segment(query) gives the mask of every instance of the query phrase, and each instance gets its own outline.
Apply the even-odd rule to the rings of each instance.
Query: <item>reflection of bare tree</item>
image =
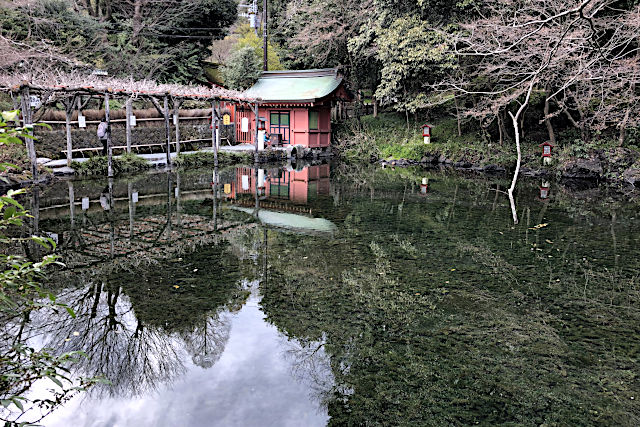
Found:
[[[34,319],[30,335],[42,334],[46,346],[60,352],[83,351],[88,356],[73,366],[74,371],[85,376],[104,376],[111,384],[93,388],[93,392],[106,395],[129,396],[139,395],[155,389],[162,384],[169,382],[185,372],[185,361],[190,355],[196,364],[206,368],[213,366],[223,352],[229,333],[230,325],[226,319],[215,316],[204,320],[203,326],[184,334],[169,334],[161,327],[147,327],[137,320],[128,297],[121,293],[121,288],[97,283],[82,289],[74,289],[63,293],[59,298],[73,308],[76,314],[75,320],[65,313],[54,313],[40,314],[40,318]]]
[[[224,316],[215,316],[204,319],[193,331],[180,335],[185,344],[185,349],[192,357],[192,361],[196,365],[206,369],[212,367],[220,358],[228,341],[231,325],[228,319]]]
[[[334,396],[335,384],[333,373],[331,367],[331,359],[324,350],[325,340],[319,341],[306,341],[287,338],[283,338],[284,358],[289,362],[292,367],[292,375],[297,381],[306,385],[311,389],[311,397],[319,403],[321,408],[326,408]]]

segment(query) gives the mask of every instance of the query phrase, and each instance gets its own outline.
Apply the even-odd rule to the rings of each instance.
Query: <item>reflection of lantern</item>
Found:
[[[555,146],[549,142],[544,142],[546,143],[540,144],[540,147],[542,147],[542,155],[544,164],[550,164],[552,155],[552,148]]]
[[[423,124],[422,127],[424,142],[426,144],[430,144],[431,132],[431,128],[433,127],[427,124]]]
[[[425,195],[427,195],[428,189],[428,178],[422,178],[422,182],[420,186],[420,194],[424,196]]]
[[[540,187],[540,199],[544,200],[548,199],[549,195],[550,187],[550,183],[547,181],[542,181],[542,185]]]

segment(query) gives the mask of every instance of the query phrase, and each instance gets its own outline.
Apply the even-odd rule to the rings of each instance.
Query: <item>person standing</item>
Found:
[[[98,126],[97,132],[97,136],[99,140],[102,144],[103,145],[103,149],[102,154],[106,156],[107,154],[108,146],[107,148],[108,142],[108,131],[109,133],[108,125],[105,119],[102,119],[99,125]]]

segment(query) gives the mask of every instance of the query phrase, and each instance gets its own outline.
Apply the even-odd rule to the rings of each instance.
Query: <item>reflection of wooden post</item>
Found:
[[[134,233],[134,223],[135,205],[133,202],[133,183],[129,182],[131,183],[128,183],[128,194],[129,216],[129,223],[130,239],[133,239]]]
[[[213,182],[213,195],[214,199],[213,203],[214,227],[214,231],[217,231],[217,212],[218,190],[218,179],[219,181],[218,172],[218,168],[216,165],[214,169]]]
[[[107,91],[105,94],[105,118],[107,125],[107,154],[108,176],[109,178],[113,177],[112,152],[112,143],[111,136],[110,117],[109,98],[109,94]]]
[[[258,170],[257,165],[254,165],[253,172],[254,172],[253,176],[254,180],[255,200],[255,214],[256,218],[258,218],[259,206],[258,183]]]
[[[74,201],[75,203],[74,188],[73,183],[70,179],[68,182],[69,199],[71,227],[72,233],[75,231],[75,206]]]
[[[217,135],[218,120],[215,105],[215,101],[211,101],[212,113],[212,144],[214,151],[214,167],[218,167],[218,148],[219,150]]]
[[[168,95],[164,95],[164,111],[165,125],[166,145],[166,149],[167,167],[171,166],[170,145],[171,147],[170,134],[169,112],[168,99]]]
[[[114,214],[113,210],[114,210],[113,184],[113,178],[109,177],[108,179],[108,183],[109,201],[108,201],[110,208],[107,215],[108,215],[110,226],[110,255],[113,259],[115,255],[115,235]],[[109,149],[110,152],[110,146]]]
[[[131,153],[131,134],[132,132],[131,127],[132,105],[132,98],[129,97],[126,102],[126,139],[127,153]]]
[[[29,87],[25,86],[22,91],[22,106],[23,128],[28,134],[33,135],[32,119],[30,103],[30,96]],[[33,139],[29,138],[25,138],[28,156],[29,157],[33,181],[37,182],[38,178],[37,161],[35,147]]]
[[[176,173],[176,187],[175,191],[176,205],[176,215],[177,223],[180,227],[181,223],[181,183],[180,174],[177,170]]]
[[[171,239],[171,228],[172,214],[171,209],[172,205],[171,200],[171,189],[172,185],[171,172],[168,172],[167,175],[167,238],[170,243]]]

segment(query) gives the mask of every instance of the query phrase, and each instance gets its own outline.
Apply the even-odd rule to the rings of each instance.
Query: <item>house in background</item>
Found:
[[[345,87],[343,78],[336,69],[317,69],[315,70],[273,71],[263,72],[256,84],[245,92],[245,96],[260,98],[258,130],[263,129],[270,135],[280,135],[280,146],[301,146],[307,151],[314,149],[325,152],[330,146],[331,138],[331,106],[340,101],[351,102],[353,98]],[[236,140],[240,143],[253,143],[255,120],[251,111],[236,111]],[[240,124],[243,115],[251,118],[249,132],[241,132]],[[271,138],[272,142],[279,138]]]

